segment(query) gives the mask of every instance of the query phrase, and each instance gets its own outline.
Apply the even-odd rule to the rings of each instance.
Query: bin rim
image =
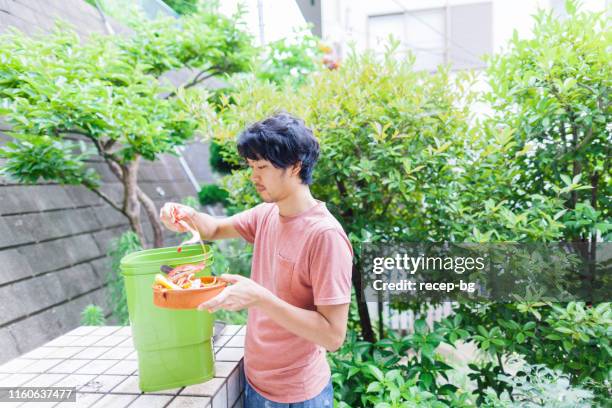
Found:
[[[149,261],[137,260],[139,258],[158,253],[166,253],[170,256],[162,263],[170,265],[176,265],[200,262],[212,259],[213,255],[209,245],[204,244],[205,253],[201,252],[201,244],[183,246],[182,253],[177,252],[178,246],[171,247],[155,248],[133,252],[124,256],[120,262],[120,266],[121,274],[125,276],[140,275],[153,273],[148,271],[140,272],[139,271],[153,266],[160,265],[160,260],[155,260]],[[183,255],[198,249],[197,253],[192,255]],[[172,254],[177,254],[173,258]]]

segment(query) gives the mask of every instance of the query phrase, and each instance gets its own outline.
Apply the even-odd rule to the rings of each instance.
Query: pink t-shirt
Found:
[[[351,292],[352,250],[350,242],[339,223],[326,208],[325,203],[317,200],[317,205],[297,215],[289,217],[279,215],[277,204],[263,203],[232,217],[233,226],[245,240],[254,244],[252,264],[251,279],[263,286],[288,303],[307,310],[316,310],[316,305],[330,305],[350,303]],[[330,369],[326,359],[326,350],[312,342],[296,335],[280,326],[255,306],[249,309],[245,343],[245,374],[251,386],[267,399],[282,403],[293,403],[313,398],[321,392],[330,379]]]

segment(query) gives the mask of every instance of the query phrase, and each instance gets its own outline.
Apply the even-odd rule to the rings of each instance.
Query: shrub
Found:
[[[218,204],[221,204],[225,206],[229,204],[229,192],[215,184],[209,184],[202,186],[198,194],[199,202],[202,206]]]
[[[129,315],[127,305],[127,299],[125,290],[124,279],[121,274],[120,265],[121,259],[126,255],[143,249],[138,236],[132,231],[128,231],[123,233],[120,237],[112,241],[108,254],[111,260],[111,267],[107,279],[108,303],[114,317],[120,325],[129,325]]]
[[[101,326],[105,324],[105,320],[104,313],[102,308],[98,306],[93,304],[89,304],[81,313],[81,324],[88,326]]]
[[[494,408],[534,408],[538,407],[557,408],[588,408],[594,406],[594,400],[592,392],[579,387],[572,386],[569,377],[558,370],[553,370],[543,365],[533,365],[525,364],[515,376],[500,375],[499,380],[507,385],[507,389],[511,390],[511,394],[505,393],[500,396],[492,392],[488,392],[483,406]]]

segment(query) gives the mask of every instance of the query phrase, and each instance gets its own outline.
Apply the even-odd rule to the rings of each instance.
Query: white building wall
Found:
[[[533,24],[532,15],[536,13],[539,8],[548,9],[552,8],[557,12],[562,13],[564,0],[322,0],[322,13],[323,39],[338,50],[341,56],[346,57],[352,45],[358,51],[377,47],[368,40],[371,28],[368,22],[368,16],[402,13],[418,13],[428,9],[436,9],[461,5],[486,4],[491,4],[490,23],[491,27],[489,52],[496,52],[506,45],[515,28],[521,38],[528,38],[531,34],[531,29]],[[607,0],[582,0],[582,6],[583,10],[598,11],[603,11],[606,7]],[[389,25],[395,27],[389,30],[394,32],[394,36],[402,35],[401,28],[393,18],[389,18]],[[447,38],[446,32],[439,34],[440,40],[452,46],[454,42],[452,38]],[[410,24],[414,23],[414,19],[407,19]],[[424,34],[428,29],[424,26],[423,30]]]
[[[226,15],[231,15],[237,11],[238,4],[242,4],[245,8],[246,13],[244,19],[248,31],[254,36],[258,43],[261,43],[261,38],[263,34],[263,42],[268,43],[287,37],[291,37],[295,31],[306,27],[306,22],[297,4],[294,0],[219,0],[220,11]],[[261,12],[263,27],[263,33],[260,30],[260,12]]]

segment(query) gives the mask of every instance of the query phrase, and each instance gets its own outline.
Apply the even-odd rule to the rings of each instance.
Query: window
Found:
[[[451,63],[454,69],[477,68],[483,66],[481,56],[492,51],[492,8],[490,2],[449,6],[424,10],[407,10],[400,13],[368,16],[368,47],[382,53],[390,35],[400,41],[400,57],[410,50],[416,56],[415,69],[435,70],[439,64]]]

